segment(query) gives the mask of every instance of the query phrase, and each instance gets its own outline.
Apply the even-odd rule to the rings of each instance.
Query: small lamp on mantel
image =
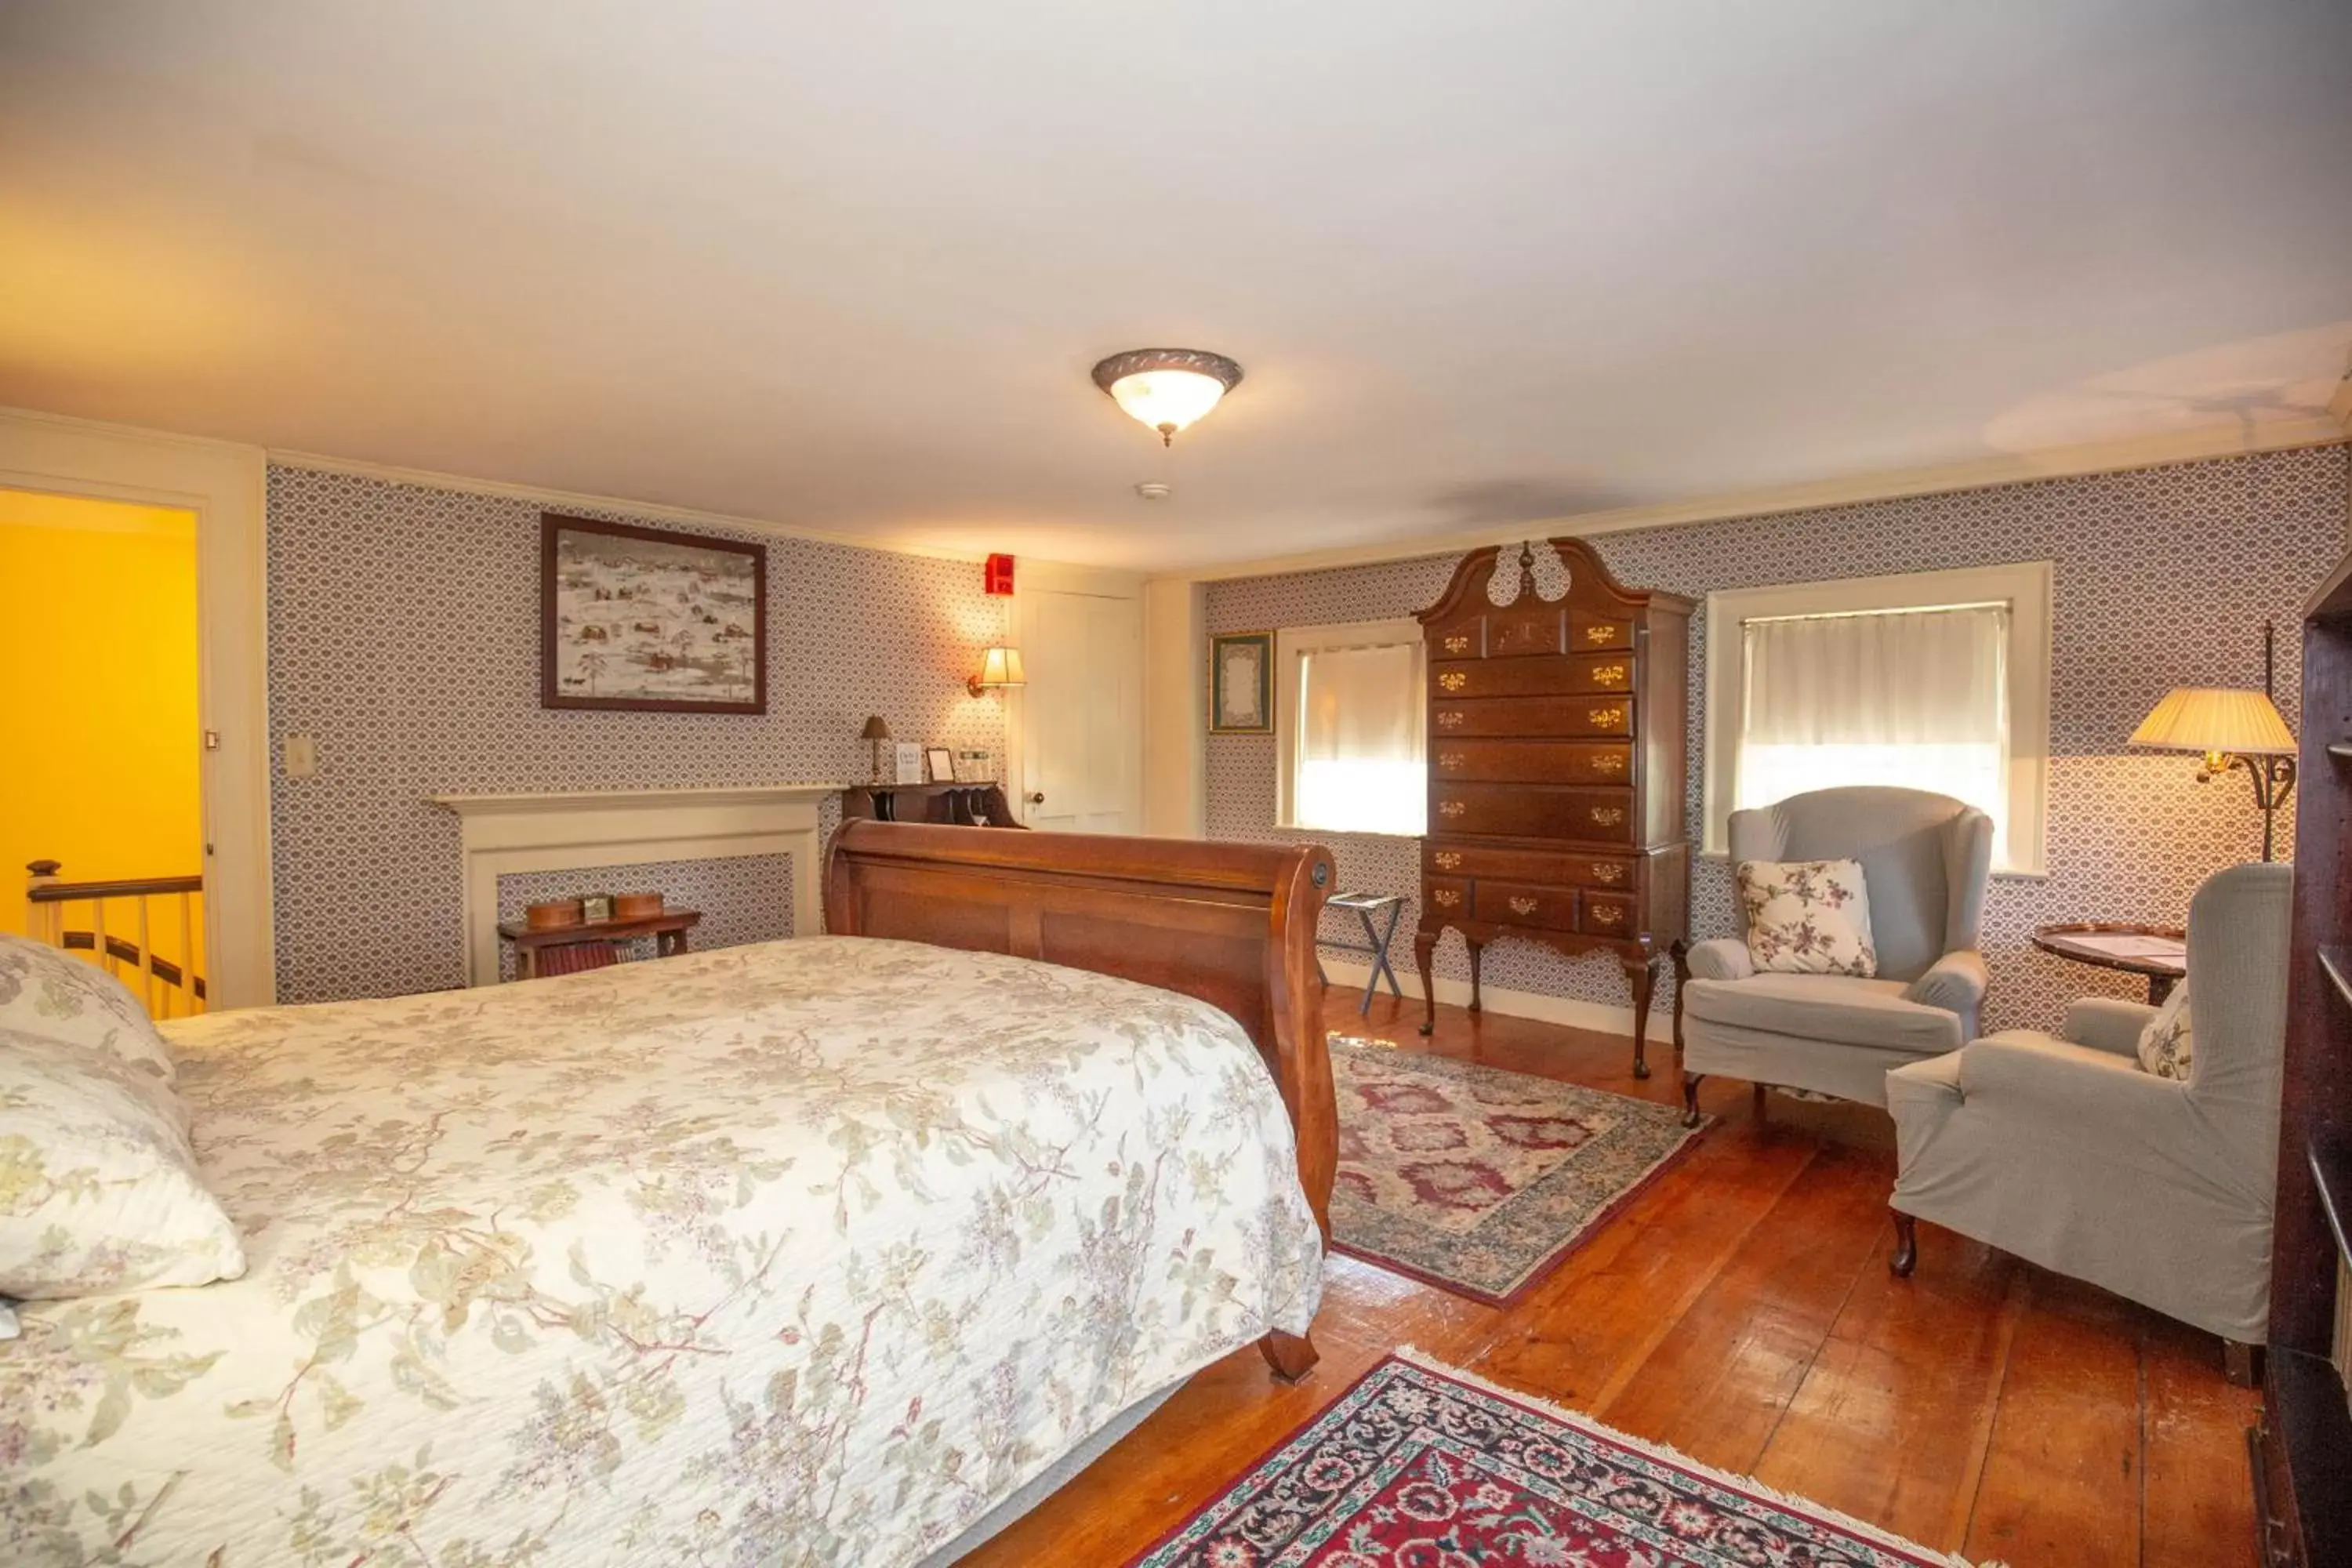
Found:
[[[879,784],[892,782],[895,777],[895,757],[887,767],[885,757],[891,757],[892,737],[888,726],[879,715],[868,716],[862,729],[860,738],[868,746],[871,770],[871,782]]]
[[[2133,734],[2129,744],[2201,753],[2203,761],[2196,778],[2201,783],[2242,767],[2249,773],[2257,805],[2263,815],[2263,860],[2273,860],[2275,814],[2292,794],[2296,775],[2295,740],[2266,691],[2248,689],[2181,688],[2168,692]]]

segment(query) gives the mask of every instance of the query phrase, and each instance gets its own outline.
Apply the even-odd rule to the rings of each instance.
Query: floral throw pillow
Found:
[[[196,1173],[184,1112],[171,1086],[119,1057],[58,1038],[0,1027],[0,1296],[36,1300],[117,1291],[146,1286],[194,1286],[241,1276],[247,1266],[236,1228]]]
[[[1872,977],[1877,973],[1862,865],[1851,859],[1800,862],[1742,861],[1737,870],[1738,892],[1747,921],[1747,939],[1752,961],[1759,971]]]
[[[2186,1081],[2190,1079],[2193,1060],[2193,1022],[2189,1009],[2189,983],[2185,978],[2174,987],[2154,1018],[2141,1032],[2137,1044],[2137,1057],[2144,1070],[2155,1076]]]
[[[55,947],[13,934],[0,933],[0,1029],[12,1029],[108,1051],[145,1068],[168,1085],[174,1077],[174,1064],[149,1014],[127,987],[97,966]]]

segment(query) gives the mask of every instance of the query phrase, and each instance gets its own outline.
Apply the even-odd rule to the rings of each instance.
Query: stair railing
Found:
[[[152,1016],[187,1016],[207,1010],[205,980],[194,972],[195,937],[200,925],[201,876],[78,882],[61,880],[59,861],[41,858],[27,865],[27,931],[33,939],[65,950],[87,952],[116,979],[126,979],[126,968],[136,977],[133,987]],[[167,930],[176,922],[179,961],[159,955],[153,944],[158,926]],[[68,918],[69,908],[87,905],[88,930]]]

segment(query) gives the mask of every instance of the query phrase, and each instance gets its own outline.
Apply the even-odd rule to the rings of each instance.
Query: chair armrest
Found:
[[[2049,1111],[2095,1108],[2109,1117],[2121,1106],[2141,1102],[2150,1110],[2179,1104],[2187,1086],[2141,1071],[2136,1060],[2030,1031],[2010,1031],[1969,1043],[1960,1055],[1959,1081],[1964,1097],[2015,1105],[2032,1103]]]
[[[1745,942],[1735,938],[1717,938],[1697,942],[1687,951],[1685,962],[1690,975],[1696,979],[1735,981],[1749,978],[1756,973],[1751,956]]]
[[[2105,1053],[2137,1060],[2137,1044],[2140,1034],[2159,1011],[2152,1005],[2118,999],[2096,997],[2079,999],[2068,1008],[2063,1036],[2069,1042]]]
[[[1949,1011],[1969,1020],[1981,1002],[1989,983],[1989,968],[1981,953],[1973,950],[1959,950],[1946,953],[1914,981],[1904,995],[1907,1001]]]

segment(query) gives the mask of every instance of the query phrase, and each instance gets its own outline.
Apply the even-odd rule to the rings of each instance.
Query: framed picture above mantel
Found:
[[[541,517],[541,706],[548,709],[761,714],[766,711],[765,545],[549,513]]]

